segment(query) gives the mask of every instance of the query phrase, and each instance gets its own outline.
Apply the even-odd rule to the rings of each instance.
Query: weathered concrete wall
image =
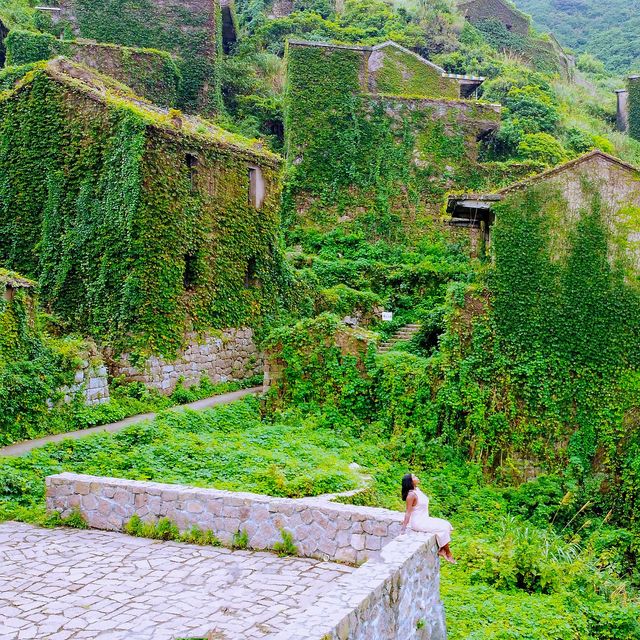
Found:
[[[68,515],[74,507],[79,509],[91,527],[119,531],[135,513],[147,522],[168,516],[182,531],[196,525],[204,530],[210,529],[225,543],[230,543],[235,533],[246,529],[250,547],[257,549],[270,549],[281,539],[281,528],[291,533],[300,555],[359,564],[379,553],[382,547],[398,535],[403,517],[400,512],[328,502],[321,498],[293,499],[176,485],[65,473],[47,477],[47,508]]]
[[[155,356],[150,357],[141,365],[132,365],[129,354],[124,354],[110,367],[114,376],[124,375],[127,380],[143,382],[147,387],[157,389],[165,393],[171,393],[175,388],[179,379],[183,379],[184,385],[188,387],[198,383],[204,375],[214,383],[245,379],[254,375],[262,374],[263,368],[262,356],[258,351],[253,341],[253,332],[251,328],[232,329],[223,330],[218,336],[206,335],[200,339],[194,334],[189,345],[176,359],[171,361]]]
[[[332,583],[331,592],[300,615],[299,621],[273,637],[276,640],[446,640],[446,630],[444,610],[439,595],[439,566],[433,537],[427,534],[411,534],[397,538],[382,549],[379,557],[369,561],[353,573]]]

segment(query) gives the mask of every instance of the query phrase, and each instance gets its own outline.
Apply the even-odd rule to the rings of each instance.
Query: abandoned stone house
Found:
[[[452,195],[448,197],[447,209],[450,225],[469,228],[476,251],[482,243],[487,247],[490,243],[492,225],[499,224],[495,211],[496,204],[515,194],[540,185],[547,186],[549,201],[564,202],[562,226],[571,225],[591,203],[594,192],[599,193],[603,204],[604,214],[615,236],[622,234],[628,258],[635,269],[640,271],[640,224],[638,214],[640,210],[640,171],[635,167],[599,150],[594,150],[575,159],[493,193]]]
[[[121,2],[117,0],[105,0],[98,2],[83,0],[55,0],[52,6],[37,7],[47,14],[68,39],[87,39],[95,42],[132,47],[150,48],[168,52],[174,55],[182,75],[181,92],[178,107],[192,113],[215,114],[220,108],[219,82],[216,73],[216,59],[231,47],[236,37],[236,26],[231,3],[227,0],[182,0],[178,3],[153,0],[143,3]],[[108,74],[111,61],[103,49],[96,68]]]
[[[106,343],[123,344],[118,335],[138,349],[157,356],[137,369],[117,351],[111,354],[115,374],[122,365],[128,374],[160,388],[172,389],[179,376],[197,382],[203,372],[215,380],[248,376],[261,369],[248,325],[277,306],[281,254],[278,245],[281,159],[249,141],[229,133],[201,119],[162,109],[136,97],[119,85],[60,58],[40,65],[0,99],[0,130],[7,143],[0,152],[3,200],[0,209],[0,262],[41,282],[41,302],[81,331],[100,334]],[[175,363],[169,351],[180,355]]]
[[[334,225],[337,217],[346,221],[381,202],[377,195],[383,190],[390,207],[402,215],[437,210],[444,191],[466,172],[479,171],[477,160],[479,142],[499,127],[501,106],[470,99],[484,78],[448,74],[440,67],[393,42],[388,42],[372,47],[345,46],[314,42],[290,41],[287,52],[287,96],[285,108],[285,148],[289,164],[295,168],[297,179],[296,205],[298,214],[317,219],[321,214]],[[371,170],[380,167],[375,181]]]
[[[458,9],[462,14],[470,23],[475,24],[490,20],[497,20],[503,23],[508,31],[526,36],[529,32],[530,28],[530,19],[509,2],[505,0],[460,0],[458,3]]]

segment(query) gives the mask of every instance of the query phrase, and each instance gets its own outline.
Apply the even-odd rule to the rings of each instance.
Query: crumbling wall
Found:
[[[74,35],[104,43],[112,43],[132,47],[153,48],[177,54],[182,60],[180,69],[183,77],[179,102],[182,109],[200,113],[214,113],[219,110],[221,98],[215,63],[221,43],[220,4],[214,0],[144,0],[140,2],[116,0],[60,0],[61,24],[68,24]]]

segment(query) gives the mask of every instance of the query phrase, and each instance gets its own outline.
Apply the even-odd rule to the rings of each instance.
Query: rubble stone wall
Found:
[[[64,387],[60,390],[64,393],[64,401],[68,403],[79,391],[84,396],[86,405],[93,406],[108,402],[110,398],[107,375],[107,368],[101,363],[95,364],[86,359],[75,373],[74,383],[68,387]]]
[[[209,335],[199,339],[194,335],[190,336],[191,342],[175,361],[169,361],[159,357],[150,357],[140,366],[131,364],[129,354],[124,354],[111,368],[114,376],[123,375],[130,381],[140,381],[150,388],[155,388],[164,393],[171,393],[175,388],[179,379],[182,378],[186,387],[199,383],[203,375],[209,377],[213,383],[245,379],[263,372],[262,358],[253,341],[253,332],[251,328],[225,329],[218,335]]]
[[[292,499],[203,488],[65,473],[47,477],[47,507],[68,516],[74,508],[79,509],[91,528],[120,531],[135,513],[146,522],[168,516],[183,532],[195,525],[204,530],[212,530],[223,543],[229,544],[237,532],[247,530],[250,548],[269,549],[282,539],[282,529],[291,533],[300,555],[358,564],[378,554],[382,548],[399,534],[403,515],[396,511],[328,502],[321,498]]]

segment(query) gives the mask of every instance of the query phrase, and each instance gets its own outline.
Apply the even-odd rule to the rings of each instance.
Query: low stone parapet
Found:
[[[212,531],[224,544],[231,544],[234,534],[246,530],[251,549],[269,549],[282,540],[282,530],[290,532],[301,556],[358,564],[378,555],[381,549],[399,534],[403,514],[394,511],[329,502],[320,498],[293,499],[186,486],[65,473],[47,477],[47,508],[66,516],[78,508],[90,527],[120,532],[135,513],[143,520],[153,522],[166,516],[184,532],[193,526]]]
[[[426,534],[411,534],[398,537],[383,548],[378,558],[371,560],[355,571],[332,583],[330,592],[301,614],[298,621],[270,638],[272,640],[447,640],[445,616],[439,593],[439,565],[434,535]]]

